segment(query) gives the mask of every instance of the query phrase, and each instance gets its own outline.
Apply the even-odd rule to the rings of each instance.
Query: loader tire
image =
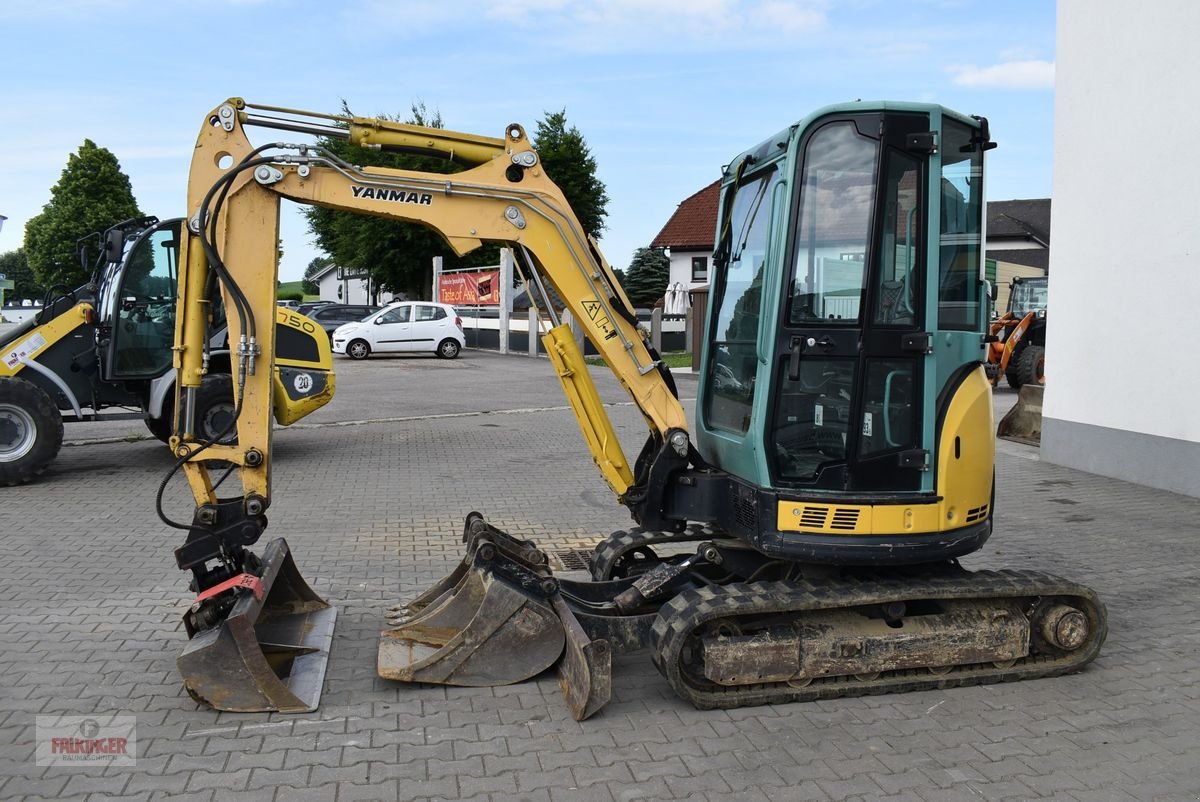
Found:
[[[145,418],[145,424],[149,432],[157,439],[165,444],[169,442],[174,422],[174,412],[172,399],[169,395],[164,401],[161,417],[157,418]]]
[[[1030,344],[1024,348],[1018,361],[1017,371],[1021,385],[1045,385],[1044,373],[1045,347]]]
[[[62,415],[46,393],[34,384],[19,378],[3,377],[0,381],[0,485],[12,486],[26,483],[43,472],[58,453],[62,445],[64,429]]]
[[[197,438],[204,442],[215,442],[221,445],[235,445],[237,441],[237,426],[231,426],[236,409],[233,390],[233,377],[229,374],[210,374],[204,377],[196,395],[195,429]]]
[[[1017,353],[1013,354],[1009,361],[1005,371],[1005,378],[1009,387],[1015,390],[1019,390],[1023,382],[1021,377],[1020,368],[1021,360],[1024,354],[1028,349],[1028,345],[1023,349],[1019,349]]]

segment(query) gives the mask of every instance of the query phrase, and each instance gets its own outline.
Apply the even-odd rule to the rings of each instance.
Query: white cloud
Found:
[[[804,4],[782,0],[769,0],[760,4],[752,10],[750,17],[755,26],[776,31],[781,34],[789,35],[819,29],[824,25],[825,15],[823,10],[810,4]]]
[[[360,0],[376,24],[412,33],[452,20],[460,23],[474,19],[539,32],[539,46],[588,52],[678,51],[696,49],[741,49],[823,28],[829,0],[410,0],[400,7],[386,0]]]
[[[1025,89],[1039,90],[1044,89],[1053,89],[1055,78],[1055,65],[1054,61],[1036,60],[1008,61],[1007,62],[987,67],[980,67],[973,65],[957,65],[947,68],[954,76],[953,80],[956,85],[973,88]]]

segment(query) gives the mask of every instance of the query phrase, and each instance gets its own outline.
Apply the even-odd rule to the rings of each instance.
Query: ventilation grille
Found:
[[[972,523],[982,520],[987,517],[990,505],[986,504],[979,507],[970,509],[966,517],[966,523]]]
[[[752,493],[739,494],[734,497],[733,504],[734,519],[738,525],[749,531],[757,531],[758,521],[756,500]]]
[[[804,507],[800,517],[801,526],[823,529],[826,525],[829,509],[824,507]]]
[[[836,509],[833,515],[833,519],[830,525],[831,529],[847,531],[854,531],[857,527],[860,511],[856,509]]]
[[[813,530],[851,532],[856,531],[859,525],[861,510],[856,508],[840,508],[824,505],[806,505],[800,508],[798,523],[800,528]]]

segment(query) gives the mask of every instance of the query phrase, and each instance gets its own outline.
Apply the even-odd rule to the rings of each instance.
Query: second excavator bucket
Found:
[[[1020,388],[1017,402],[1001,420],[998,426],[997,437],[1031,445],[1040,445],[1042,414],[1042,407],[1044,391],[1044,385],[1027,384]]]
[[[558,663],[562,687],[574,716],[581,721],[604,705],[610,695],[611,665],[607,641],[589,638],[560,594],[559,585],[549,571],[547,556],[528,542],[518,540],[486,524],[476,512],[467,517],[464,537],[468,552],[452,573],[411,602],[393,608],[388,622],[394,625],[382,633],[378,655],[378,675],[394,680],[464,686],[490,686],[510,684],[531,678]]]
[[[190,641],[176,662],[188,693],[196,700],[219,710],[239,712],[311,712],[318,707],[329,657],[337,611],[310,588],[300,574],[284,539],[270,541],[263,553],[261,575],[228,591],[238,595],[227,615],[217,625],[198,630],[190,616],[184,618]]]

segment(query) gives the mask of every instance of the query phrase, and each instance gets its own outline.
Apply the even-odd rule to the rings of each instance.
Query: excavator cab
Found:
[[[697,448],[704,459],[733,479],[740,503],[701,512],[770,555],[819,562],[915,562],[956,556],[979,547],[989,533],[993,451],[990,412],[977,377],[986,300],[981,270],[982,162],[988,143],[986,124],[936,107],[889,104],[863,111],[853,105],[825,110],[736,158],[723,185],[713,291],[697,409]],[[960,427],[948,428],[945,411],[955,403],[973,408]],[[950,462],[940,458],[943,442],[953,443]],[[863,538],[887,538],[865,549]],[[954,495],[945,493],[953,476]]]

